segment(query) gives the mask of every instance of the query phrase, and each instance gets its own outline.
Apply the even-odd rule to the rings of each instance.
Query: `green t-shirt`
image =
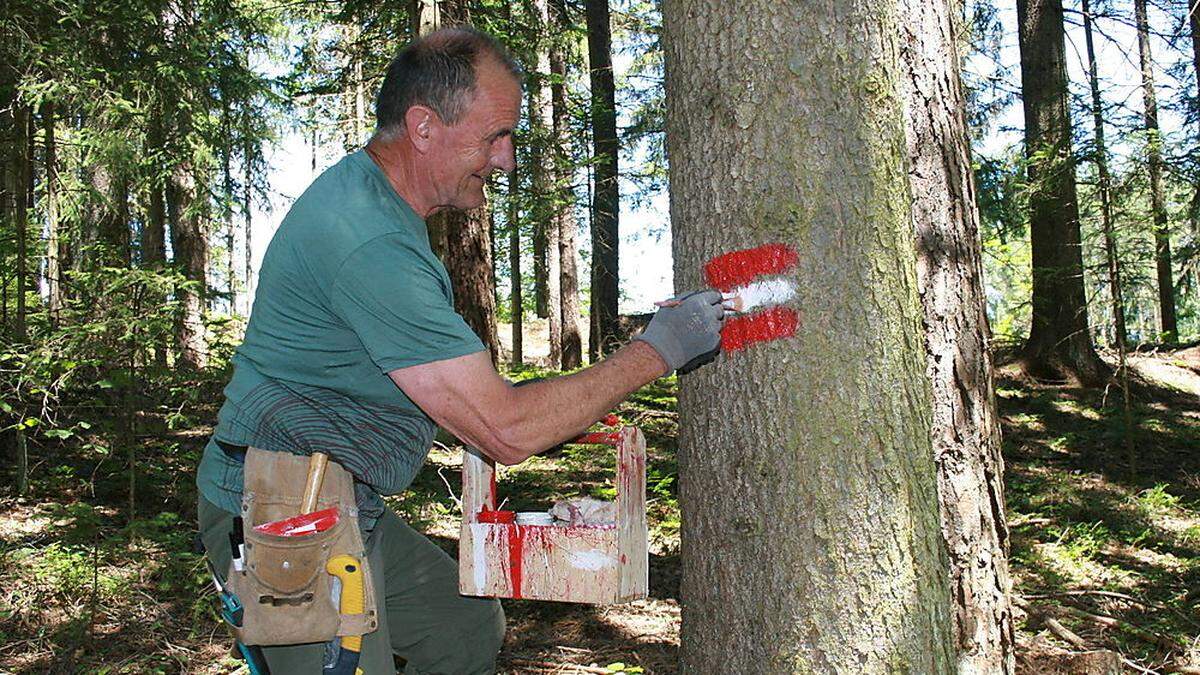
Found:
[[[426,457],[437,427],[385,374],[392,370],[479,352],[483,345],[453,308],[451,284],[443,266],[430,249],[425,223],[393,189],[367,153],[359,150],[324,172],[295,202],[268,246],[261,268],[256,296],[244,341],[233,358],[234,370],[214,435],[205,450],[196,479],[201,493],[212,503],[233,513],[240,511],[242,464],[223,453],[215,441],[305,455],[322,450],[355,476],[359,510],[369,522],[383,512],[382,495],[395,494],[407,488]]]

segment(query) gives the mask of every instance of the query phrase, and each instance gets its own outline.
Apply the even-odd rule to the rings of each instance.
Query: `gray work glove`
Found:
[[[654,348],[667,364],[669,369],[666,374],[676,370],[684,374],[715,359],[720,349],[720,331],[725,312],[720,291],[704,289],[677,297],[658,310],[645,330],[635,339],[644,341]]]

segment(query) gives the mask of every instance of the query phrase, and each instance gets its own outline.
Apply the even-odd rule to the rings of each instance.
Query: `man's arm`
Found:
[[[649,344],[635,340],[595,366],[570,375],[516,387],[501,378],[492,365],[487,351],[392,371],[388,375],[419,406],[447,431],[503,464],[517,464],[538,452],[577,435],[601,417],[626,396],[667,371],[666,363]]]
[[[720,296],[716,291],[690,295],[675,306],[661,308],[642,335],[598,364],[573,374],[517,387],[501,378],[484,352],[394,370],[387,373],[409,398],[446,430],[503,464],[516,464],[545,449],[579,434],[637,388],[717,348],[723,311]]]

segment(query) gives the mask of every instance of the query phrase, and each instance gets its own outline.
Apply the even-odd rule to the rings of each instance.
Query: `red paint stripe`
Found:
[[[799,255],[790,246],[780,243],[772,243],[753,248],[730,252],[711,259],[705,266],[705,274],[709,285],[725,293],[746,284],[761,276],[782,273],[797,265]]]
[[[511,597],[519,599],[523,596],[521,590],[523,567],[524,528],[516,524],[508,526],[509,569],[510,583],[512,592]]]
[[[621,436],[620,432],[593,432],[586,433],[568,442],[575,444],[589,444],[616,445],[620,440]]]
[[[721,333],[721,346],[723,351],[728,352],[737,351],[758,343],[794,336],[799,324],[798,313],[793,309],[786,307],[773,307],[753,314],[735,316],[725,320]]]
[[[498,511],[485,509],[478,512],[476,517],[476,521],[482,523],[500,523],[509,524],[515,522],[515,512],[511,511]]]

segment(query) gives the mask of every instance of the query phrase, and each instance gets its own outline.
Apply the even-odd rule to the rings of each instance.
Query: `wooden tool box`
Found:
[[[459,551],[460,592],[465,595],[603,604],[622,603],[646,597],[648,588],[648,540],[645,494],[645,440],[639,428],[626,426],[617,431],[586,434],[572,442],[615,446],[617,451],[617,495],[615,524],[586,526],[516,524],[513,511],[496,511],[495,464],[472,449],[463,453],[462,520]]]

